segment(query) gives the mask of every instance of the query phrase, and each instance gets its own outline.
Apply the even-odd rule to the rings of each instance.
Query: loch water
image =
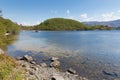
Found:
[[[33,56],[36,60],[37,63],[43,62],[49,63],[49,61],[48,59],[53,56],[59,57],[59,58],[61,62],[61,69],[63,70],[67,70],[68,68],[72,68],[76,70],[79,75],[89,78],[91,80],[103,80],[101,79],[112,80],[116,79],[120,80],[120,31],[114,30],[110,30],[112,31],[41,31],[37,32],[33,31],[21,31],[18,37],[15,42],[7,47],[7,54],[13,57],[22,56],[26,54]]]

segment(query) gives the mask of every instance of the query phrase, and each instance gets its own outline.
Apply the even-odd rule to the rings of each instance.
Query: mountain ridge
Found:
[[[89,25],[89,26],[100,25],[106,25],[112,27],[120,27],[120,19],[116,19],[118,20],[106,21],[96,21],[84,22],[82,23]]]

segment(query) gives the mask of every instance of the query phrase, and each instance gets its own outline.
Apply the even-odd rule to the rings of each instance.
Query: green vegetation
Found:
[[[20,29],[20,26],[19,26],[15,23],[8,19],[3,19],[5,18],[0,17],[0,47],[2,48],[6,46],[9,42],[10,40],[9,36],[4,35],[7,33],[8,33],[12,35],[14,35],[18,33]]]
[[[21,25],[21,29],[24,30],[34,30],[34,26],[25,26]]]
[[[18,68],[19,66],[16,61],[12,58],[4,54],[1,54],[0,57],[0,80],[24,80],[24,77],[22,77],[22,73],[21,69]]]
[[[87,30],[89,28],[86,24],[85,26],[84,24],[77,21],[71,19],[57,18],[51,18],[53,19],[49,19],[45,21],[39,25],[35,26],[34,29],[37,30]]]
[[[18,69],[19,65],[16,63],[16,59],[15,61],[14,59],[10,57],[5,54],[0,54],[0,80],[24,80],[23,76],[22,78],[22,73],[20,69]],[[7,44],[9,44],[14,40],[15,36],[15,33],[16,35],[19,31],[20,29],[20,25],[19,27],[15,22],[14,24],[11,20],[2,18],[1,15],[2,17],[1,10],[0,13],[0,48],[5,49],[3,48],[7,46]],[[11,34],[8,36],[7,37],[6,33],[7,33]]]
[[[112,30],[113,28],[106,25],[105,26],[103,25],[94,25],[96,26],[92,26],[88,29],[93,30]]]
[[[78,21],[73,20],[71,19],[57,18],[53,18],[51,19],[45,20],[45,21],[38,25],[34,26],[22,26],[22,29],[25,30],[57,30],[55,31],[64,30],[109,30],[114,29],[108,26],[99,25],[91,26],[86,25]]]

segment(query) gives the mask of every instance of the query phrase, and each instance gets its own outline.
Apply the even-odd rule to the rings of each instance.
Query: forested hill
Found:
[[[42,30],[57,31],[63,31],[66,30],[64,31],[69,30],[109,30],[114,29],[110,27],[105,25],[98,25],[90,26],[75,20],[62,18],[50,18],[52,19],[48,19],[38,25],[34,26],[22,26],[22,29],[25,30]]]
[[[0,17],[0,49],[2,45],[3,46],[4,46],[8,43],[8,39],[6,35],[4,34],[8,33],[12,35],[13,34],[17,34],[19,32],[20,28],[17,24],[8,19],[3,19],[5,18]]]
[[[11,21],[11,20],[0,17],[0,30],[4,32],[5,34],[5,32],[9,33],[14,34],[18,33],[20,29],[20,27],[21,26],[17,25],[18,24]],[[0,31],[0,33],[1,33],[1,32]]]
[[[51,18],[53,19],[49,19],[34,27],[34,29],[39,30],[85,30],[89,28],[88,26],[84,24],[77,21],[71,19],[57,18]]]

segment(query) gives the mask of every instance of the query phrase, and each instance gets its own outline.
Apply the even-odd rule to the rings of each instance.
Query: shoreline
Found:
[[[76,74],[76,71],[71,68],[69,69],[65,72],[64,72],[60,70],[59,69],[60,63],[58,59],[59,58],[53,57],[52,56],[51,61],[50,66],[43,62],[44,63],[37,64],[31,56],[25,55],[23,57],[19,57],[17,58],[17,62],[23,67],[21,68],[27,72],[24,73],[25,79],[26,80],[32,80],[30,79],[37,80],[88,80],[87,78],[83,77],[80,76]]]

